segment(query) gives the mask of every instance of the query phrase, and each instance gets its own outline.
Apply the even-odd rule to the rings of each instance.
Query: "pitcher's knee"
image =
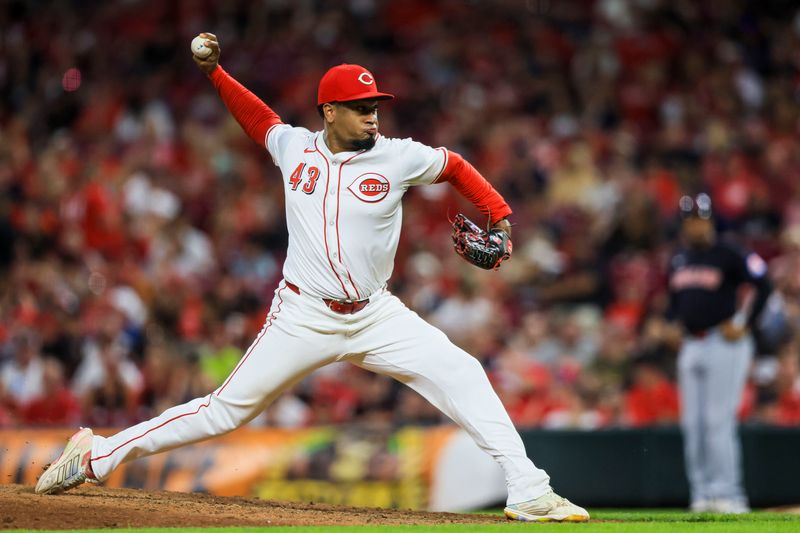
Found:
[[[485,370],[479,361],[471,356],[466,356],[455,368],[449,369],[446,373],[445,382],[457,387],[466,391],[474,391],[478,388],[486,386],[490,386]]]
[[[466,371],[474,377],[482,380],[487,379],[486,372],[483,366],[480,361],[475,358],[470,356],[467,364],[464,365]]]

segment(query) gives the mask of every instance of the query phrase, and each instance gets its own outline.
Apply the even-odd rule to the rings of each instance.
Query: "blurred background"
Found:
[[[381,88],[398,96],[380,109],[381,132],[459,151],[492,182],[513,207],[515,255],[499,272],[482,272],[459,259],[450,246],[448,214],[479,215],[446,184],[411,190],[405,197],[404,231],[390,287],[401,299],[481,361],[519,428],[582,429],[675,426],[679,412],[672,349],[662,340],[666,262],[677,243],[679,196],[705,191],[711,194],[720,231],[766,258],[776,288],[759,330],[759,350],[739,412],[745,424],[788,426],[800,424],[800,300],[800,11],[794,2],[651,0],[155,1],[2,1],[0,12],[0,426],[125,426],[151,417],[168,407],[207,393],[222,382],[261,327],[280,274],[287,240],[279,173],[264,150],[247,139],[191,59],[188,42],[201,30],[216,33],[222,45],[221,65],[290,123],[320,130],[314,97],[321,73],[340,62],[361,63],[375,73]],[[255,421],[256,425],[287,428],[345,424],[437,425],[447,421],[415,393],[386,378],[343,364],[320,370],[294,387]]]

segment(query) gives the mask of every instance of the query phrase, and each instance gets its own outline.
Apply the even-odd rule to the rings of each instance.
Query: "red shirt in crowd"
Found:
[[[79,403],[69,389],[63,387],[55,391],[44,395],[28,403],[21,408],[19,414],[21,422],[28,425],[42,425],[65,426],[74,425],[81,417],[81,411]]]
[[[678,393],[675,385],[662,376],[649,383],[637,382],[625,395],[625,416],[631,426],[638,427],[678,422],[679,406]]]

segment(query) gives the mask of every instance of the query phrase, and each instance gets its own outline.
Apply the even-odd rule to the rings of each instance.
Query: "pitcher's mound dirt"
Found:
[[[34,493],[32,487],[16,485],[0,485],[0,529],[76,529],[81,528],[243,526],[420,524],[418,525],[460,523],[481,524],[503,522],[505,517],[495,516],[377,509],[333,506],[325,504],[274,502],[249,498],[227,497],[159,491],[153,492],[131,489],[111,489],[86,485],[58,496],[41,496]]]

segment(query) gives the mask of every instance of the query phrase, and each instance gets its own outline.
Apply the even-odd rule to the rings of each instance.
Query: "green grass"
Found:
[[[507,532],[511,529],[550,528],[567,533],[577,531],[591,533],[605,532],[614,533],[632,533],[636,532],[653,533],[702,532],[749,533],[779,533],[800,531],[800,515],[760,512],[743,515],[696,514],[674,510],[596,510],[591,513],[595,521],[581,524],[535,524],[510,522],[493,525],[388,526],[341,526],[249,528],[169,528],[119,529],[115,531],[139,531],[147,533],[332,533],[432,532],[480,533],[485,532]],[[109,533],[105,530],[77,530],[83,532]]]

